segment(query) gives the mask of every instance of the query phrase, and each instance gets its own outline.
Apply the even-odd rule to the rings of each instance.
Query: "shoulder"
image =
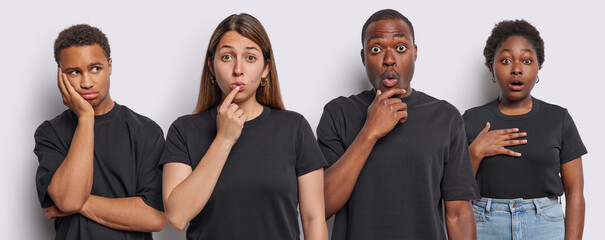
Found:
[[[117,105],[116,103],[116,107],[119,107],[118,112],[124,119],[128,123],[130,127],[136,128],[140,130],[145,132],[158,133],[162,133],[160,126],[154,121],[148,117],[140,114],[134,111],[126,106],[122,105]]]
[[[288,123],[299,124],[304,121],[306,121],[303,115],[297,112],[289,110],[285,110],[273,108],[270,108],[271,114],[270,112],[269,118],[273,119],[274,121],[278,121],[282,123]]]
[[[189,114],[183,115],[177,118],[173,123],[173,125],[179,125],[183,126],[194,125],[203,125],[210,124],[210,123],[214,125],[216,124],[216,114],[218,114],[211,109],[204,112],[196,114]]]
[[[492,105],[494,101],[498,101],[496,100],[498,99],[494,100],[479,106],[473,107],[469,109],[468,109],[464,112],[463,117],[476,115],[490,111]]]
[[[420,91],[415,90],[417,95],[416,98],[419,98],[415,102],[418,107],[429,107],[433,108],[443,114],[447,114],[456,116],[460,116],[460,113],[456,107],[447,101],[445,100],[438,99],[432,96]]]
[[[539,104],[539,108],[547,112],[554,113],[563,114],[567,112],[567,109],[558,105],[545,102],[545,101],[535,98],[533,98],[535,103]]]
[[[74,131],[77,126],[77,117],[73,112],[68,109],[53,118],[49,120],[46,120],[39,125],[36,130],[35,135],[39,135],[58,134],[64,132]]]
[[[371,90],[367,90],[360,93],[353,95],[348,96],[350,97],[340,96],[334,99],[329,102],[324,106],[324,110],[329,112],[338,111],[345,111],[349,109],[353,109],[361,107],[365,110],[375,97],[375,93]]]

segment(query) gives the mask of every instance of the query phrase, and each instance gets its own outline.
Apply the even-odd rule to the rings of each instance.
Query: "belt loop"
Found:
[[[492,200],[491,198],[487,198],[487,202],[485,212],[486,210],[487,216],[488,217],[490,217],[490,212]]]
[[[538,199],[534,199],[532,200],[535,206],[536,210],[536,216],[539,216],[537,217],[541,216],[542,213]]]

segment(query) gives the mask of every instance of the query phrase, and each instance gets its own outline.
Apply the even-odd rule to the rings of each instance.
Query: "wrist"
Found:
[[[360,132],[357,137],[366,142],[376,143],[379,138],[376,134],[372,134],[371,131],[367,130],[364,125],[364,127]]]
[[[230,149],[235,143],[238,140],[233,140],[229,138],[219,135],[218,134],[214,141],[219,147]]]
[[[482,152],[476,145],[472,144],[469,147],[469,152],[471,159],[471,160],[475,161],[479,161],[483,159],[486,156]]]

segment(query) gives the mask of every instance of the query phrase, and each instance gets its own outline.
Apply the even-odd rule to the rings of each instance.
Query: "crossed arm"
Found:
[[[91,105],[87,102],[76,92],[59,68],[58,79],[58,86],[62,95],[64,104],[78,115],[78,125],[73,137],[72,143],[65,158],[53,176],[47,190],[55,205],[44,209],[46,217],[50,219],[78,213],[100,224],[114,229],[130,231],[160,231],[165,224],[164,213],[149,206],[139,197],[117,198],[107,198],[90,194],[92,187],[93,179],[94,125],[94,111]]]

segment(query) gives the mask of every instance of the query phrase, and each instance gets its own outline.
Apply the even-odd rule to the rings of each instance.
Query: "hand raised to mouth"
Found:
[[[397,123],[404,123],[408,116],[407,109],[407,104],[403,103],[400,98],[390,98],[396,95],[401,95],[406,93],[406,90],[398,88],[393,88],[382,93],[381,90],[377,90],[376,96],[374,100],[368,108],[368,112],[364,126],[362,131],[369,131],[369,136],[376,139],[380,139],[390,132],[394,128]]]

